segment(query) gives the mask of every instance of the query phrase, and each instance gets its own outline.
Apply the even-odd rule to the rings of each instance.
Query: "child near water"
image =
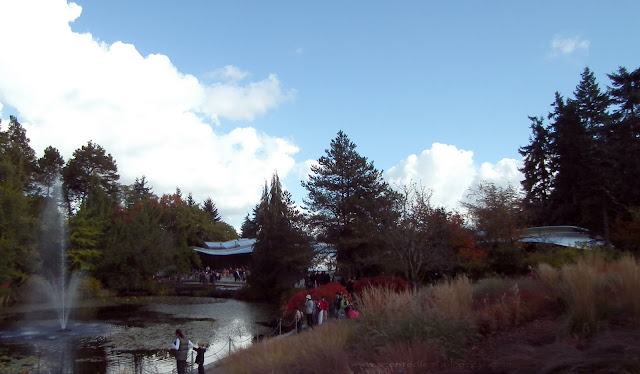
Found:
[[[194,348],[194,349],[197,353],[195,361],[198,365],[198,372],[199,374],[203,374],[205,373],[204,368],[204,354],[207,350],[206,345],[203,341],[198,343],[198,348]]]

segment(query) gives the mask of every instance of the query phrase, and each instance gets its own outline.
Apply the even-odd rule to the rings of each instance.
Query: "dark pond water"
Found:
[[[85,301],[73,308],[68,327],[70,331],[60,332],[55,312],[46,305],[40,305],[2,310],[0,319],[0,374],[27,373],[93,374],[97,373],[130,374],[175,373],[175,360],[169,351],[176,328],[181,328],[189,340],[196,344],[200,341],[210,345],[205,355],[205,364],[210,364],[238,349],[252,344],[252,338],[259,334],[267,335],[273,332],[277,311],[264,304],[249,303],[231,299],[176,297],[124,299],[112,301]]]

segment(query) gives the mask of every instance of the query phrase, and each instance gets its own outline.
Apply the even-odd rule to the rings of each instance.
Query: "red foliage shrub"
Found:
[[[347,290],[343,286],[336,282],[331,282],[324,285],[311,289],[301,291],[292,296],[288,301],[283,314],[283,324],[290,322],[293,318],[295,309],[299,308],[303,309],[306,301],[306,295],[311,295],[312,299],[316,300],[324,296],[331,306],[336,294],[342,291],[345,295],[349,296]]]
[[[369,278],[363,278],[357,281],[353,285],[353,290],[355,293],[359,293],[366,288],[371,287],[385,287],[395,291],[404,291],[410,288],[409,284],[403,279],[399,277],[381,276]]]

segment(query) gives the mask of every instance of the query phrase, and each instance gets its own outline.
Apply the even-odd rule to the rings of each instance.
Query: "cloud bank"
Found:
[[[18,120],[25,126],[33,148],[40,154],[49,145],[58,148],[66,159],[77,149],[91,140],[103,146],[117,160],[122,183],[128,184],[145,174],[156,194],[172,192],[179,186],[184,193],[192,192],[197,202],[212,196],[224,220],[235,225],[258,202],[262,185],[276,170],[282,178],[293,168],[298,147],[286,140],[260,133],[249,127],[235,129],[228,133],[216,133],[211,125],[223,119],[249,121],[295,97],[295,90],[284,90],[275,74],[262,80],[243,82],[250,75],[236,67],[228,65],[211,75],[213,82],[205,83],[190,75],[179,72],[167,56],[156,54],[142,56],[133,45],[119,41],[108,45],[87,34],[74,33],[69,24],[81,16],[82,7],[62,0],[21,0],[0,2],[0,14],[5,15],[0,23],[0,49],[4,52],[0,62],[0,109],[3,103],[17,109]]]
[[[460,201],[462,201],[469,188],[474,188],[481,182],[489,182],[501,187],[511,185],[519,187],[522,175],[518,168],[521,164],[519,160],[505,158],[494,164],[486,162],[478,166],[473,162],[473,151],[460,150],[452,145],[433,143],[430,149],[425,150],[419,155],[412,154],[384,174],[385,178],[392,186],[399,186],[412,183],[416,183],[425,188],[431,189],[433,194],[431,200],[432,204],[450,209],[460,209]]]
[[[172,193],[178,186],[185,194],[191,192],[198,203],[211,196],[224,220],[237,228],[259,200],[263,185],[277,171],[281,179],[305,179],[313,160],[298,162],[294,159],[300,148],[291,141],[260,132],[250,127],[239,127],[227,132],[215,131],[221,121],[250,121],[296,97],[295,90],[284,88],[274,73],[261,80],[252,80],[251,74],[233,65],[226,65],[206,75],[203,81],[177,70],[166,55],[156,54],[142,56],[134,46],[121,41],[106,45],[90,34],[73,32],[69,24],[81,16],[82,7],[64,0],[17,0],[0,2],[0,44],[0,115],[15,114],[26,129],[33,148],[39,155],[49,145],[58,148],[66,160],[79,148],[90,140],[104,147],[117,160],[122,183],[128,184],[145,174],[155,194]],[[384,174],[391,184],[417,182],[434,191],[433,203],[455,209],[466,190],[483,179],[502,185],[519,183],[518,161],[506,158],[495,164],[475,165],[472,152],[449,145],[435,143],[419,155],[410,155]],[[9,113],[9,108],[16,109],[19,113]],[[581,48],[579,40],[573,48]]]

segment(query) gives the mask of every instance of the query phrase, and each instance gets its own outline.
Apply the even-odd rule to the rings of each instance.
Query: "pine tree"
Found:
[[[241,227],[241,238],[256,238],[258,233],[258,227],[255,218],[257,210],[256,206],[253,213],[253,218],[251,218],[248,213],[245,218]]]
[[[583,153],[588,159],[587,181],[588,187],[582,202],[583,210],[582,214],[586,217],[582,220],[586,225],[596,232],[603,234],[605,240],[609,241],[610,210],[611,203],[610,194],[612,182],[615,178],[611,173],[613,169],[613,163],[610,156],[611,152],[608,141],[611,124],[611,117],[608,111],[611,101],[608,95],[600,90],[593,73],[587,66],[581,76],[581,81],[574,92],[576,111],[586,131]]]
[[[337,260],[340,271],[346,276],[356,275],[356,271],[375,271],[376,266],[384,264],[383,244],[380,235],[380,227],[376,222],[383,213],[390,209],[398,195],[392,191],[382,177],[382,173],[374,168],[373,164],[356,152],[356,146],[341,130],[331,142],[330,149],[325,150],[326,155],[320,158],[317,165],[311,167],[312,174],[307,182],[301,183],[308,191],[308,196],[304,201],[311,214],[310,220],[319,234],[318,240],[329,244],[337,250]]]
[[[612,188],[612,195],[616,197],[618,203],[627,207],[640,206],[640,190],[631,181],[636,181],[640,179],[640,158],[634,156],[640,154],[640,68],[630,73],[624,67],[620,67],[617,73],[608,74],[612,84],[609,88],[609,94],[615,106],[613,111],[614,123],[611,127],[609,143],[614,164],[613,169],[615,178]]]
[[[550,142],[548,129],[544,126],[542,118],[536,117],[528,117],[532,121],[531,125],[532,135],[530,138],[530,144],[519,149],[519,153],[523,156],[523,167],[519,170],[523,173],[524,179],[520,182],[525,193],[523,201],[529,216],[530,222],[537,225],[547,225],[549,216],[548,199],[551,192],[552,174],[550,168]]]
[[[202,210],[207,213],[210,217],[212,221],[216,222],[220,222],[222,220],[220,216],[217,208],[216,205],[210,197],[206,198],[208,199],[205,199],[202,205]]]
[[[43,156],[37,160],[37,181],[44,190],[44,195],[48,197],[53,187],[59,180],[61,176],[61,171],[64,164],[64,160],[57,149],[49,145],[44,151]]]
[[[36,198],[32,195],[33,189],[33,173],[35,169],[35,153],[29,144],[29,140],[26,135],[26,131],[20,124],[15,117],[11,116],[8,128],[5,132],[0,127],[0,285],[12,284],[17,285],[27,279],[28,275],[34,271],[37,260],[36,244],[37,211],[33,208],[38,206],[35,202]]]
[[[153,195],[152,187],[149,186],[145,176],[144,175],[140,178],[136,178],[133,185],[127,186],[123,186],[124,203],[127,208],[130,208],[139,203],[147,201],[150,199],[156,199],[157,201],[157,196]]]
[[[586,226],[591,229],[602,228],[594,222],[593,217],[586,208],[587,202],[597,191],[597,185],[593,153],[593,139],[584,123],[579,116],[575,100],[564,100],[560,94],[556,92],[556,99],[554,105],[554,111],[548,116],[551,120],[550,147],[552,155],[553,189],[550,197],[551,219],[554,224]]]
[[[67,195],[69,213],[72,214],[75,206],[79,205],[83,200],[87,198],[92,188],[101,188],[111,199],[116,199],[119,188],[117,181],[119,180],[117,165],[111,154],[107,154],[103,147],[90,141],[79,149],[75,150],[71,159],[70,158],[62,171],[63,180]]]
[[[270,188],[265,184],[261,200],[258,206],[255,219],[258,231],[252,256],[253,264],[249,280],[249,284],[254,293],[267,300],[278,301],[282,294],[293,287],[296,281],[303,278],[311,263],[313,255],[313,249],[310,243],[310,238],[302,229],[302,216],[295,207],[289,193],[283,190],[277,174],[272,177]]]

